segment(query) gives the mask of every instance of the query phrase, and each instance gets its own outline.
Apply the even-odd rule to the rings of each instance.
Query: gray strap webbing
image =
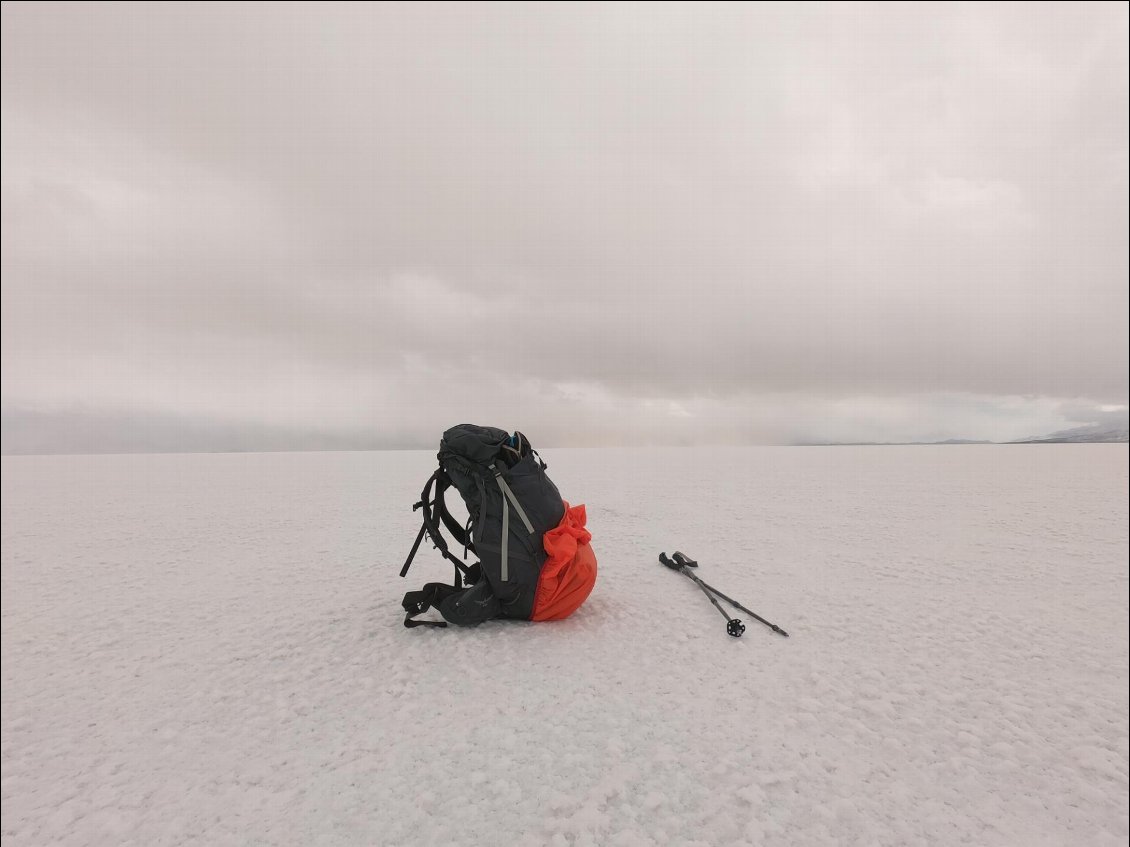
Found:
[[[532,534],[534,529],[522,507],[514,494],[508,485],[496,469],[495,477],[506,498],[508,499],[515,509],[526,528],[528,533]]]
[[[512,504],[526,528],[528,533],[533,534],[534,530],[532,525],[519,502],[493,462],[490,467],[499,486],[504,496],[502,501],[503,511],[501,549],[501,580],[504,582],[508,581],[508,549],[509,527],[509,506]]]
[[[502,504],[503,508],[502,515],[501,561],[501,582],[508,582],[508,547],[509,525],[509,511],[508,502],[504,496]]]

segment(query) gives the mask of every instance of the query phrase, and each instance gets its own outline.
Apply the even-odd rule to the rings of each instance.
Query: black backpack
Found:
[[[561,524],[567,508],[556,486],[545,473],[547,467],[522,433],[509,434],[501,429],[464,424],[443,432],[438,455],[439,467],[428,480],[413,510],[422,509],[423,523],[400,574],[405,576],[425,536],[455,567],[454,584],[432,583],[404,595],[405,626],[446,626],[445,622],[414,620],[415,616],[434,606],[446,621],[459,625],[472,625],[498,617],[528,620],[534,617],[535,600],[539,589],[539,578],[547,555],[542,543],[544,534]],[[470,518],[462,527],[446,508],[445,495],[452,486],[464,500]],[[452,551],[440,529],[444,528],[462,550],[462,558]],[[478,562],[469,566],[465,562],[468,551],[478,557]]]

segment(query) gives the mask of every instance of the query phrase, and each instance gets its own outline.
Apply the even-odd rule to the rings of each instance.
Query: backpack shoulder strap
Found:
[[[449,546],[440,529],[440,523],[446,526],[456,540],[464,544],[465,548],[473,550],[473,546],[465,531],[448,512],[444,503],[443,493],[451,484],[447,475],[441,467],[434,472],[425,485],[420,500],[413,505],[413,510],[422,509],[423,521],[409,554],[400,572],[401,577],[406,576],[412,562],[425,536],[429,537],[443,556],[453,563],[456,569],[456,587],[459,587],[460,576],[466,576],[471,569],[450,552]]]

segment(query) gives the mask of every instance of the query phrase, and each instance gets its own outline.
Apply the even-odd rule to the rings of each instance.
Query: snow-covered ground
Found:
[[[1088,845],[1127,843],[1127,446],[1118,445],[542,451],[565,498],[586,503],[601,571],[594,595],[572,620],[546,624],[499,622],[471,630],[403,629],[400,595],[450,571],[429,547],[404,581],[396,576],[418,524],[410,508],[435,461],[429,452],[3,458],[2,629],[3,844],[675,844]],[[657,552],[677,547],[700,559],[701,576],[792,633],[786,640],[749,620],[744,639],[727,638],[722,619],[690,581],[657,565]]]

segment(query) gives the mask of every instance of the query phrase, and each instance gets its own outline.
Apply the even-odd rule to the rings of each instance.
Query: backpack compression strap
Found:
[[[481,565],[477,564],[471,567],[467,582],[472,585],[466,589],[442,583],[429,583],[420,590],[406,593],[401,604],[406,612],[404,627],[411,628],[421,626],[444,627],[449,623],[463,626],[477,624],[498,616],[500,609],[499,603],[486,580],[482,579]],[[425,612],[434,607],[444,620],[413,620],[416,616]]]
[[[443,583],[428,583],[421,590],[406,593],[402,601],[402,606],[406,612],[404,623],[405,628],[412,628],[423,626],[442,628],[447,628],[447,621],[414,620],[415,616],[423,613],[433,606],[437,606],[449,596],[462,590],[458,585],[450,585]]]
[[[509,512],[511,503],[525,526],[529,534],[534,535],[534,528],[517,498],[503,477],[502,471],[492,462],[489,466],[503,495],[502,500],[502,516],[501,549],[500,559],[501,563],[500,579],[504,582],[508,581],[508,572]]]

